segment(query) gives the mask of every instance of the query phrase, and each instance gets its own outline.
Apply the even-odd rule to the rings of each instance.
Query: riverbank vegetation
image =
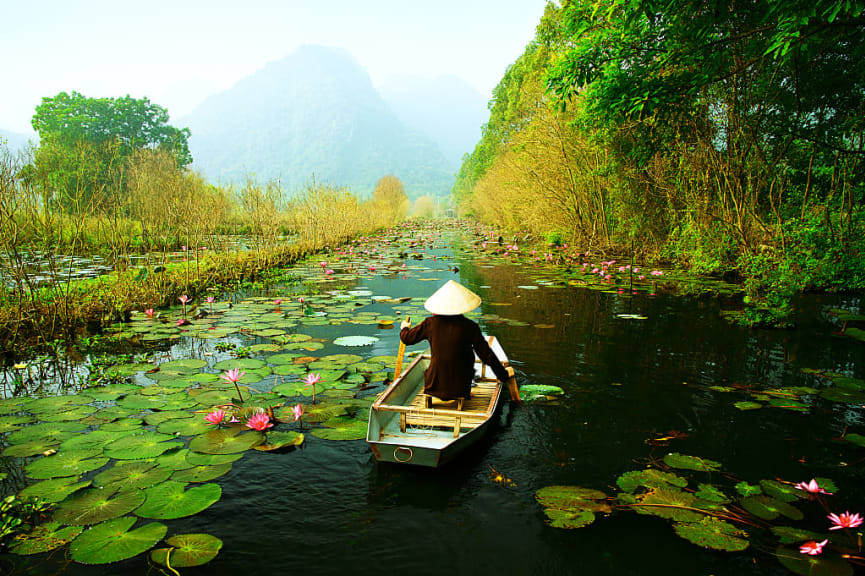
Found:
[[[862,4],[830,0],[813,3],[724,4],[672,0],[662,3],[618,1],[549,4],[532,43],[506,72],[493,94],[490,119],[475,150],[464,158],[454,191],[460,210],[482,221],[591,251],[629,253],[633,248],[650,257],[671,259],[687,270],[742,280],[746,293],[745,322],[774,324],[791,314],[790,298],[800,291],[865,288],[862,263],[865,252],[865,174],[863,140],[865,100],[865,23]]]
[[[0,142],[0,252],[4,289],[0,293],[0,350],[9,351],[22,341],[47,343],[69,338],[86,324],[97,325],[129,316],[130,311],[172,304],[181,295],[194,296],[259,277],[267,271],[406,217],[409,201],[399,179],[387,175],[379,181],[372,199],[362,200],[348,190],[314,181],[291,196],[276,181],[260,182],[250,177],[242,186],[216,187],[188,168],[187,133],[166,128],[158,106],[145,104],[158,118],[144,132],[152,136],[160,126],[173,137],[163,140],[125,135],[118,126],[89,131],[112,110],[120,117],[127,108],[139,110],[143,103],[124,99],[107,102],[62,94],[39,107],[33,123],[40,128],[41,147],[24,154],[14,154]],[[109,272],[82,279],[75,274],[76,262],[97,256]],[[58,119],[37,123],[48,102],[79,123]]]

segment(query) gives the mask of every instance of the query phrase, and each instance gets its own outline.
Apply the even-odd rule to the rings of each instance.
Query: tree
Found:
[[[435,208],[435,201],[429,196],[425,195],[417,198],[414,203],[412,212],[415,217],[422,218],[429,218],[434,216]]]
[[[187,143],[190,132],[188,128],[179,129],[168,124],[169,116],[166,109],[150,102],[147,98],[138,99],[127,96],[119,98],[89,98],[73,91],[70,95],[63,91],[53,98],[47,97],[43,99],[31,121],[33,127],[39,134],[41,140],[70,147],[79,142],[86,142],[97,146],[110,142],[118,145],[120,157],[127,157],[135,150],[143,148],[156,148],[172,152],[179,167],[187,167],[193,161]]]
[[[107,206],[120,204],[117,194],[121,191],[124,171],[128,160],[136,151],[148,149],[161,151],[171,155],[178,170],[183,170],[192,160],[187,143],[190,131],[168,125],[168,113],[163,107],[150,103],[147,98],[88,98],[76,92],[69,94],[62,92],[54,98],[43,98],[32,119],[32,126],[40,135],[40,146],[35,153],[33,178],[43,189],[44,196],[66,211],[80,213],[85,209],[102,210]]]
[[[400,179],[392,175],[387,175],[382,177],[377,182],[373,194],[373,203],[377,209],[381,219],[381,224],[387,226],[391,225],[400,220],[405,218],[408,213],[410,202]]]

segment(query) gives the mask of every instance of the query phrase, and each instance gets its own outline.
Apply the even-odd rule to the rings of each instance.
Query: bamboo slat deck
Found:
[[[432,408],[425,408],[425,401],[426,396],[421,389],[410,404],[410,411],[405,413],[407,426],[416,427],[441,427],[454,428],[456,418],[460,419],[460,428],[475,428],[487,419],[497,388],[497,380],[482,382],[472,388],[472,397],[464,401],[462,410],[456,411],[456,401],[443,401],[436,398],[432,398]],[[459,411],[458,415],[452,414]]]

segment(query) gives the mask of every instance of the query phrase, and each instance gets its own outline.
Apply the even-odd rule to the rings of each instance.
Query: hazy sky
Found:
[[[0,93],[0,129],[29,133],[33,111],[43,97],[76,90],[90,97],[144,96],[167,108],[173,120],[189,112],[204,97],[226,89],[271,61],[282,59],[303,43],[344,47],[367,69],[376,86],[395,75],[410,74],[431,78],[448,73],[460,77],[487,98],[507,67],[522,53],[543,13],[546,0],[269,0],[207,0],[148,0],[144,1],[102,0],[0,0],[0,69],[3,81]]]

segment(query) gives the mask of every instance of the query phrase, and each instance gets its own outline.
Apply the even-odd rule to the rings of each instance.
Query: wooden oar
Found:
[[[397,359],[394,371],[394,381],[398,379],[401,373],[402,369],[403,362],[405,350],[405,342],[404,344],[400,338],[400,342],[398,350]],[[410,328],[411,323],[410,321],[410,317],[407,317],[406,320]]]
[[[514,376],[514,370],[509,365],[506,369],[510,376],[507,382],[508,389],[510,394],[511,400],[519,405],[523,404],[519,394],[519,389],[516,380]]]

